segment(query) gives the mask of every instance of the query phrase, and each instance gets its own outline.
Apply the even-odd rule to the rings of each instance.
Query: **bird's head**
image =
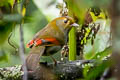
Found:
[[[74,20],[72,20],[74,19],[68,16],[64,16],[66,17],[59,17],[53,20],[53,23],[54,21],[56,25],[60,30],[64,31],[68,31],[69,30],[74,26],[78,26],[80,25],[76,24]]]

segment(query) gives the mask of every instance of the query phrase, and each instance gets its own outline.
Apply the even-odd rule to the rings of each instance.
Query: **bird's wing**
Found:
[[[28,48],[32,48],[34,46],[52,46],[59,45],[59,41],[55,38],[51,37],[52,38],[43,38],[45,39],[40,38],[33,40],[30,41],[27,45]]]

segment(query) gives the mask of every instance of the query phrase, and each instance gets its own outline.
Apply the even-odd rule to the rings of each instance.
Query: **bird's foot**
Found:
[[[68,45],[64,45],[61,51],[61,61],[65,60],[64,59],[64,57],[67,57],[69,53],[69,50]]]
[[[56,58],[54,58],[51,56],[50,56],[53,61],[55,66],[57,65],[57,61],[54,59]]]

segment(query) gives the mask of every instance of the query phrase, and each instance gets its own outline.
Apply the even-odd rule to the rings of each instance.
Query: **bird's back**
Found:
[[[47,26],[42,29],[37,33],[36,34],[33,38],[33,40],[37,39],[38,38],[44,39],[49,38],[53,38],[57,39],[60,43],[60,44],[64,44],[64,42],[65,34],[57,27],[55,22],[48,24]]]

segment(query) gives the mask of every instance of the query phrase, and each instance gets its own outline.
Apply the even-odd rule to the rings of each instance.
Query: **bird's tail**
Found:
[[[39,65],[40,60],[40,56],[44,53],[45,49],[45,47],[44,46],[40,46],[38,47],[33,47],[29,53],[29,54],[26,59],[26,63],[27,69],[28,71],[32,71],[36,69]]]

